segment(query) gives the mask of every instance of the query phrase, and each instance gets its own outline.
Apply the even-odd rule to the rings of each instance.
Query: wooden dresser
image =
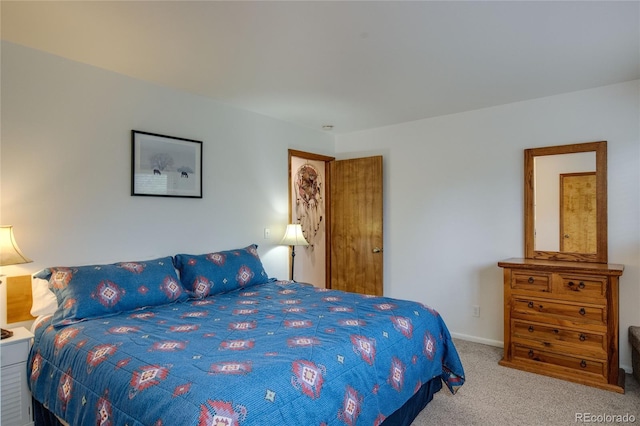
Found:
[[[504,270],[504,355],[501,365],[550,376],[608,390],[624,393],[624,371],[619,369],[619,278],[623,272],[623,265],[596,263],[512,258],[498,263]]]

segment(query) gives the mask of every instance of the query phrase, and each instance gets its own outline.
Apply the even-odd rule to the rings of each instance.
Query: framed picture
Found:
[[[132,173],[131,196],[150,196],[202,198],[202,141],[187,139],[132,130]]]

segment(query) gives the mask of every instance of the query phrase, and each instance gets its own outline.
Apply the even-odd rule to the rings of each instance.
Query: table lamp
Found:
[[[28,263],[33,261],[27,257],[22,253],[17,244],[14,235],[12,226],[4,226],[0,226],[0,266],[4,266]],[[1,340],[12,336],[13,334],[10,330],[1,329]],[[3,281],[4,275],[0,275],[0,285]]]
[[[287,245],[292,247],[292,251],[291,254],[292,258],[291,263],[291,275],[290,279],[295,282],[294,275],[294,268],[295,250],[295,246],[308,246],[309,244],[305,238],[300,224],[288,224],[286,229],[285,234],[280,244],[283,245]]]

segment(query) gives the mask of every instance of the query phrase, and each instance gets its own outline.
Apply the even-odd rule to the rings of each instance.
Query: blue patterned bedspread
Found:
[[[377,425],[396,410],[430,379],[440,377],[453,393],[465,382],[463,368],[444,322],[436,311],[420,303],[315,288],[304,284],[271,282],[243,290],[89,320],[55,330],[47,319],[37,328],[28,368],[29,383],[34,397],[52,412],[72,425],[296,425]]]

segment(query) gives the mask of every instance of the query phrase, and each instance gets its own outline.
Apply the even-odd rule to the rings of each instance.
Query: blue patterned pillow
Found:
[[[202,298],[215,294],[226,292],[268,282],[269,278],[265,272],[257,251],[257,245],[253,244],[245,248],[199,255],[179,254],[174,257],[176,267],[180,272],[180,278],[185,289],[190,292],[193,297]]]
[[[173,265],[171,256],[158,259],[140,262],[125,262],[113,264],[72,267],[54,267],[45,269],[34,276],[49,280],[49,286],[56,296],[59,306],[53,318],[53,325],[66,325],[88,319],[149,306],[160,305],[187,299],[188,295],[180,282]]]

